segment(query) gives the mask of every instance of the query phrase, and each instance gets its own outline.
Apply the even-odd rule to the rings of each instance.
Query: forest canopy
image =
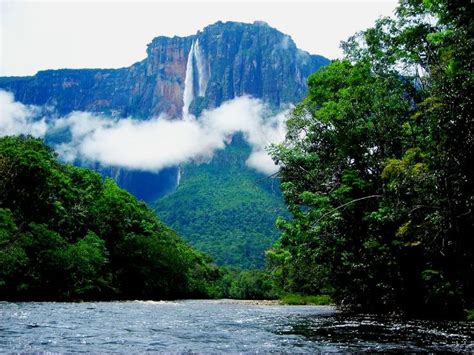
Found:
[[[211,265],[208,257],[196,251],[178,237],[175,232],[160,222],[153,211],[126,191],[120,188],[110,179],[105,180],[98,174],[87,169],[62,164],[58,161],[55,153],[40,140],[30,137],[0,137],[0,299],[51,300],[119,299],[159,299],[208,296],[210,289],[209,281],[219,276],[218,268]]]
[[[455,316],[474,306],[473,153],[473,5],[468,1],[426,0],[401,0],[394,19],[379,19],[373,27],[354,36],[344,43],[345,57],[321,69],[309,78],[307,96],[293,111],[287,123],[288,133],[284,142],[271,148],[274,160],[283,166],[280,174],[282,189],[293,218],[277,222],[283,233],[280,241],[267,253],[270,270],[285,290],[310,294],[329,293],[339,305],[349,310],[379,312],[402,311],[412,314],[436,316]]]

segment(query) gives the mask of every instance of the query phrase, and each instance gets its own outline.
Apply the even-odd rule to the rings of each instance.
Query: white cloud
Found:
[[[269,175],[276,173],[279,169],[265,150],[256,149],[258,150],[253,150],[246,162],[248,166],[262,173]]]
[[[270,144],[282,142],[284,140],[286,133],[286,127],[285,123],[288,110],[286,110],[276,115],[270,117],[260,124],[253,128],[248,134],[248,141],[253,147],[252,153],[246,162],[248,166],[256,170],[269,175],[276,173],[279,169],[265,150]]]
[[[115,119],[107,116],[84,112],[74,112],[64,117],[53,119],[48,126],[44,118],[38,119],[38,114],[42,112],[38,107],[26,106],[18,102],[14,102],[13,95],[0,91],[0,113],[2,118],[0,128],[1,135],[10,134],[28,133],[43,137],[47,131],[50,135],[68,130],[71,136],[70,141],[58,144],[54,147],[62,159],[68,161],[82,160],[98,162],[104,165],[121,167],[139,170],[156,171],[190,161],[201,162],[211,158],[216,150],[224,149],[232,135],[241,132],[252,147],[252,152],[247,161],[248,166],[265,174],[271,174],[279,170],[264,149],[270,144],[282,141],[285,135],[285,119],[286,111],[274,114],[269,109],[262,101],[244,96],[225,103],[216,109],[204,111],[199,119],[189,116],[182,120],[171,120],[163,116],[144,121],[131,118]]]
[[[44,137],[47,130],[47,125],[44,118],[37,119],[41,114],[41,108],[34,106],[27,106],[14,101],[14,97],[11,93],[0,90],[0,136],[12,135],[27,134],[37,137]]]

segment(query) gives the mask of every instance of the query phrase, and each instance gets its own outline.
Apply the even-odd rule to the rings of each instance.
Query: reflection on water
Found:
[[[345,317],[336,313],[332,307],[261,305],[220,301],[200,301],[193,300],[172,302],[139,302],[67,303],[0,303],[0,352],[145,352],[149,351],[198,352],[250,352],[261,351],[280,352],[351,351],[474,351],[474,323],[462,322],[441,322],[397,319],[369,316]]]
[[[352,351],[356,350],[391,351],[401,350],[422,351],[463,351],[474,350],[474,323],[450,321],[443,321],[409,320],[367,315],[350,317],[338,315],[332,315],[328,317],[309,317],[294,323],[291,330],[281,334],[299,334],[316,343],[328,343]]]

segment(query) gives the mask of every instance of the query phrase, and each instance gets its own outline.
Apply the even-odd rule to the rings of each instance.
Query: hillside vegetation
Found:
[[[217,153],[210,162],[198,164],[188,164],[183,167],[180,185],[174,193],[156,202],[155,207],[158,215],[187,241],[196,248],[212,256],[217,264],[247,269],[264,267],[264,252],[276,241],[279,233],[275,226],[276,217],[287,215],[277,180],[273,180],[248,168],[245,162],[252,151],[241,135],[236,135],[231,143],[224,150]]]
[[[59,163],[54,152],[38,139],[28,137],[0,137],[0,299],[53,300],[97,299],[161,299],[181,297],[202,297],[208,294],[208,280],[218,277],[219,271],[209,264],[210,259],[192,248],[178,237],[175,232],[160,222],[153,211],[142,202],[138,202],[131,194],[121,189],[110,178],[104,181],[100,175],[89,170]]]

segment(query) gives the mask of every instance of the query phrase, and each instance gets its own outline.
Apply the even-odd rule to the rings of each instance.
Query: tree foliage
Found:
[[[208,257],[194,250],[177,236],[174,231],[162,224],[151,209],[120,188],[110,179],[103,181],[100,175],[89,170],[62,164],[57,161],[55,153],[38,139],[22,136],[0,138],[0,299],[52,300],[103,299],[154,299],[207,296],[211,283],[219,274],[215,266],[211,265]]]
[[[277,221],[282,232],[281,240],[267,253],[270,269],[286,290],[316,294],[329,291],[337,303],[348,308],[369,311],[401,311],[434,315],[455,315],[474,305],[473,170],[471,164],[473,153],[472,95],[474,91],[472,70],[473,46],[473,5],[465,1],[430,0],[401,0],[394,19],[381,19],[371,28],[354,36],[342,45],[347,56],[323,68],[308,78],[308,95],[293,111],[287,123],[288,133],[285,142],[271,149],[274,159],[282,164],[282,190],[294,219]]]
[[[278,185],[265,179],[263,175],[248,168],[246,162],[251,152],[251,148],[245,141],[241,135],[237,134],[233,138],[232,143],[226,146],[225,150],[217,152],[211,161],[198,164],[187,164],[182,169],[182,177],[177,191],[157,201],[154,207],[162,220],[178,232],[183,238],[197,249],[211,255],[218,265],[246,269],[263,268],[265,261],[264,253],[278,238],[279,234],[273,223],[278,215],[287,214]]]

